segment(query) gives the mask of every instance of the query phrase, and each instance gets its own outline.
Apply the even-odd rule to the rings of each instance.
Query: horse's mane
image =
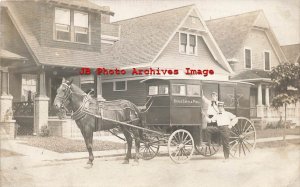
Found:
[[[74,84],[72,84],[72,87],[73,91],[79,94],[85,95],[86,93],[80,88],[76,85]],[[96,103],[96,101],[93,97],[89,96],[89,100],[93,102],[94,103]]]

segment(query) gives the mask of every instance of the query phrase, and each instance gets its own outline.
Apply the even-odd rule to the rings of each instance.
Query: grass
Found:
[[[23,145],[24,144],[49,150],[61,153],[80,152],[86,152],[86,146],[83,140],[75,140],[59,137],[49,137],[29,136],[19,138],[23,141]],[[124,144],[107,141],[94,140],[93,143],[93,151],[116,150],[119,149],[124,149]]]
[[[256,134],[258,139],[261,138],[278,137],[282,137],[283,135],[283,133],[284,129],[266,129],[264,130],[256,130],[257,134]],[[300,128],[296,128],[294,129],[286,129],[286,135],[300,135]]]

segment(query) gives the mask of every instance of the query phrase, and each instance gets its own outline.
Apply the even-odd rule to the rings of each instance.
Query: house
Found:
[[[287,62],[287,59],[268,22],[262,10],[255,11],[206,21],[208,27],[219,46],[235,73],[235,75],[231,77],[231,80],[237,80],[249,82],[254,84],[251,89],[250,94],[251,119],[272,118],[277,118],[281,115],[275,110],[270,107],[270,102],[274,94],[272,89],[270,89],[270,84],[271,80],[269,76],[269,73],[271,69],[281,63]],[[295,107],[291,106],[291,115],[296,115],[297,111]]]
[[[147,95],[147,88],[141,81],[149,78],[192,79],[210,81],[210,84],[204,85],[210,88],[205,89],[205,94],[210,95],[211,90],[218,91],[217,81],[228,81],[232,71],[230,66],[212,36],[195,5],[190,5],[145,15],[116,22],[113,23],[119,25],[121,29],[120,40],[113,43],[111,49],[111,64],[114,64],[116,68],[122,69],[128,72],[123,75],[116,75],[102,76],[102,89],[103,97],[108,100],[119,99],[121,98],[129,100],[142,107],[146,103]],[[144,74],[140,75],[134,74],[134,70],[149,69],[156,70],[178,70],[180,75],[154,75]],[[214,71],[214,76],[192,75],[183,74],[186,68],[206,70],[204,69],[210,69]],[[213,85],[212,81],[217,83]],[[82,85],[86,84],[82,81]]]
[[[287,58],[288,62],[293,63],[299,63],[300,65],[300,44],[293,44],[289,45],[285,45],[281,46],[282,49],[285,54],[286,58]]]
[[[2,48],[5,50],[23,57],[27,59],[25,64],[19,64],[13,67],[9,67],[9,89],[6,94],[12,99],[16,122],[21,126],[24,121],[30,121],[29,124],[34,133],[39,133],[41,126],[58,123],[65,122],[49,118],[49,113],[55,96],[56,90],[63,76],[67,76],[78,75],[81,67],[86,67],[95,68],[106,63],[105,59],[104,50],[101,45],[106,42],[118,40],[118,35],[119,27],[109,23],[109,17],[115,14],[108,7],[104,7],[94,4],[87,0],[78,1],[68,0],[40,0],[36,1],[9,1],[1,2],[1,30]],[[104,31],[111,31],[112,37]],[[102,30],[106,35],[102,38],[101,34]],[[80,80],[75,80],[78,85]]]

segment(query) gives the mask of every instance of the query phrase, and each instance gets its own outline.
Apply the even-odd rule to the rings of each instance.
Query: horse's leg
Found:
[[[130,133],[128,132],[127,128],[123,127],[122,128],[123,132],[126,139],[127,145],[127,153],[124,161],[123,164],[129,164],[129,160],[131,157],[132,142],[132,138]]]
[[[90,133],[88,128],[84,127],[80,128],[82,135],[83,135],[87,150],[88,150],[89,154],[89,161],[86,163],[91,166],[92,166],[93,163],[92,163],[94,159],[92,151],[92,146],[93,132]]]
[[[135,142],[135,150],[136,154],[135,155],[135,159],[134,161],[138,163],[138,160],[140,155],[139,151],[140,149],[140,143],[141,139],[140,139],[141,137],[139,131],[135,130],[133,130]]]

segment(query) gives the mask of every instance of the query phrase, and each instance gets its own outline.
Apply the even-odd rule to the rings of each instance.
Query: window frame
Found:
[[[119,81],[114,81],[113,84],[113,91],[127,91],[127,80],[123,80]],[[117,82],[125,82],[125,88],[122,90],[117,90],[116,87]]]
[[[245,47],[244,50],[244,68],[247,69],[252,69],[253,65],[252,62],[252,52],[251,48],[247,47]],[[251,68],[247,67],[246,54],[246,50],[249,50],[250,52],[250,67]]]
[[[195,33],[183,32],[178,32],[179,34],[179,49],[178,49],[180,54],[188,55],[193,56],[198,56],[198,36],[200,36]],[[186,51],[184,52],[181,51],[181,34],[186,34],[187,36],[187,40]],[[189,49],[191,48],[190,41],[190,35],[196,36],[195,37],[195,53],[190,53],[191,50]]]
[[[187,96],[187,89],[186,84],[171,84],[171,95],[176,96]],[[175,85],[184,86],[185,87],[185,91],[184,95],[178,94],[174,94],[173,90],[173,86]]]
[[[58,7],[54,7],[54,11],[53,28],[53,39],[54,41],[65,42],[75,43],[87,45],[91,45],[91,32],[90,13],[83,11],[75,10],[66,8]],[[56,23],[55,17],[56,13],[56,9],[58,9],[69,10],[70,14],[70,23],[69,27],[70,33],[70,40],[65,40],[57,39],[57,33],[56,24],[60,24],[58,23]],[[88,17],[88,27],[85,29],[89,30],[87,32],[88,42],[82,42],[76,41],[76,28],[84,28],[86,27],[75,26],[74,24],[75,14],[76,12],[86,14]],[[59,25],[63,25],[65,24],[61,24]]]
[[[271,52],[267,50],[266,49],[263,53],[263,57],[264,61],[263,59],[264,63],[264,70],[267,71],[271,71]],[[270,54],[269,55],[269,69],[266,69],[266,53]]]
[[[71,42],[72,40],[72,19],[71,10],[66,8],[56,7],[54,9],[54,22],[53,26],[54,30],[54,40],[59,41],[67,42]],[[69,17],[70,15],[69,20],[69,25],[64,24],[60,23],[56,23],[56,10],[65,10],[69,11]],[[69,32],[67,32],[65,33],[69,33],[70,37],[70,40],[66,40],[60,39],[57,38],[57,25],[68,26]],[[59,31],[63,32],[65,31],[60,30]]]
[[[201,86],[198,84],[187,84],[186,87],[186,96],[191,97],[201,97]],[[188,86],[199,86],[199,95],[188,95]]]

